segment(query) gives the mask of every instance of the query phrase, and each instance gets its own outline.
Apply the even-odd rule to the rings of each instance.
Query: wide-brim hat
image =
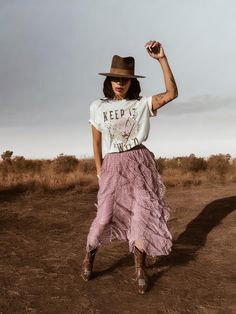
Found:
[[[110,71],[109,73],[99,73],[97,74],[102,75],[110,77],[115,77],[134,78],[145,78],[145,76],[137,75],[134,74],[135,70],[135,59],[132,57],[131,56],[127,57],[121,57],[117,55],[114,55],[112,59],[112,61]]]

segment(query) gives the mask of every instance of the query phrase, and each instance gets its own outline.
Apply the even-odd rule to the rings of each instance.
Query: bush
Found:
[[[11,158],[13,154],[13,151],[7,150],[1,154],[1,157],[3,161],[11,161]]]
[[[189,172],[187,171],[194,172],[205,171],[207,168],[207,162],[204,158],[200,157],[196,157],[194,154],[190,154],[190,155],[186,157],[182,157],[166,158],[165,159],[161,158],[160,162],[162,170],[169,169],[180,169],[184,171],[185,172]]]
[[[157,160],[156,158],[156,162],[157,168],[160,174],[162,174],[164,170],[166,167],[166,159],[161,157],[160,156]]]
[[[27,172],[40,172],[43,166],[43,160],[37,160],[25,159],[25,157],[21,156],[15,156],[12,160],[12,171],[17,172],[22,172],[20,173]]]
[[[231,157],[229,154],[223,155],[224,154],[219,154],[217,155],[211,155],[208,159],[207,164],[207,168],[210,170],[212,170],[219,174],[221,176],[225,175],[229,170],[230,168],[230,161]]]
[[[197,157],[193,154],[192,154],[188,157],[182,157],[180,163],[181,168],[186,171],[194,172],[198,172],[203,170],[203,171],[207,169],[207,162],[204,158],[200,157]]]
[[[53,159],[52,164],[53,170],[57,173],[67,173],[73,171],[77,168],[79,162],[77,158],[75,156],[65,155],[60,155],[56,157],[58,158]]]
[[[96,167],[94,159],[90,158],[86,158],[88,159],[82,159],[79,161],[79,165],[78,169],[79,169],[81,173],[88,174],[95,173],[96,171]]]
[[[181,157],[175,157],[173,158],[165,158],[164,165],[165,165],[165,169],[175,169],[179,167],[179,165]]]

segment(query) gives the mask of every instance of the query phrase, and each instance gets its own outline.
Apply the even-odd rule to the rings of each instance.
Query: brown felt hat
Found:
[[[132,57],[121,57],[117,55],[114,55],[112,59],[112,61],[110,71],[109,73],[99,73],[97,74],[111,77],[115,77],[134,78],[145,78],[145,76],[136,75],[134,74],[135,66],[135,59]]]

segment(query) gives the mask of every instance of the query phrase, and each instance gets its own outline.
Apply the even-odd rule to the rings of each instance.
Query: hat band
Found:
[[[111,68],[110,74],[111,72],[111,74],[124,75],[134,75],[134,72],[132,70],[128,69],[127,69]]]

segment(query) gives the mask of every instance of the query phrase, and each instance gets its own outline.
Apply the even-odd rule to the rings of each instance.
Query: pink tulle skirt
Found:
[[[167,225],[170,210],[164,201],[165,188],[157,168],[154,154],[145,146],[142,144],[128,151],[106,154],[103,160],[100,179],[99,180],[99,188],[95,205],[97,208],[96,216],[92,222],[90,228],[87,238],[86,250],[89,251],[103,244],[116,240],[124,240],[129,242],[129,251],[133,253],[136,240],[141,242],[147,255],[154,257],[169,254],[172,246],[172,237]]]

